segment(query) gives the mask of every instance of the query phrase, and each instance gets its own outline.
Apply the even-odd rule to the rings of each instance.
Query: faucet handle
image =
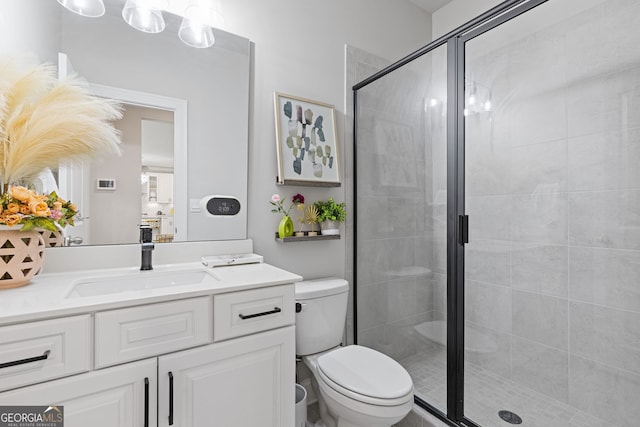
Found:
[[[151,226],[147,224],[143,224],[139,226],[140,230],[140,243],[151,243],[153,239],[153,234]]]

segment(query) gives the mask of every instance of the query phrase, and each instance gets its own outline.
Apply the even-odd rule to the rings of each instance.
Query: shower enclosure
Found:
[[[354,86],[355,173],[354,314],[355,341],[388,354],[407,368],[415,383],[416,401],[449,424],[490,427],[517,424],[525,426],[621,427],[640,423],[640,163],[640,3],[636,0],[512,0],[504,3]]]

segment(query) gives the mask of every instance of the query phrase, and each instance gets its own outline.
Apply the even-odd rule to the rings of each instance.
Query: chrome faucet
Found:
[[[152,229],[150,225],[140,225],[140,240],[142,252],[141,255],[141,266],[140,270],[153,270],[152,261],[152,252],[154,248]]]

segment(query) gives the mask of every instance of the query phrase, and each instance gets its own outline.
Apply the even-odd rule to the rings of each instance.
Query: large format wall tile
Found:
[[[564,246],[554,246],[538,244],[532,244],[513,242],[511,252],[511,287],[515,289],[537,293],[562,297],[567,297],[568,291],[568,248]]]
[[[510,217],[511,237],[512,241],[519,241],[554,244],[567,244],[567,193],[557,193],[554,187],[535,191],[529,195],[511,195],[511,213]],[[501,222],[501,217],[493,218],[496,223]],[[506,226],[507,222],[501,225]]]
[[[508,286],[510,274],[510,246],[508,242],[496,240],[472,240],[465,248],[465,277],[470,280],[478,281]]]
[[[493,330],[471,322],[466,322],[465,327],[465,362],[470,363],[477,366],[500,375],[505,378],[511,378],[511,358],[512,342],[511,335]]]
[[[571,218],[571,224],[569,228],[569,245],[607,247],[621,249],[640,249],[640,190],[569,193],[569,211]]]
[[[357,243],[358,256],[357,261],[357,282],[358,289],[365,286],[383,281],[388,277],[389,257],[388,243],[387,239],[371,240],[365,240],[360,238]]]
[[[512,377],[514,381],[539,392],[564,402],[568,402],[568,384],[569,356],[567,352],[556,349],[514,336],[512,343]]]
[[[387,289],[386,282],[378,284],[358,287],[357,293],[358,297],[358,321],[357,323],[358,331],[364,331],[376,327],[382,326],[387,322],[388,316]]]
[[[567,350],[568,326],[568,314],[567,299],[559,298],[514,290],[512,298],[512,322],[513,334],[561,350]]]
[[[638,105],[638,94],[634,92],[632,84],[635,71],[626,70],[621,72],[604,74],[595,79],[590,79],[578,82],[570,87],[567,96],[567,112],[568,136],[571,137],[620,130],[623,123],[626,128],[640,127],[640,114],[633,108],[628,106]]]
[[[511,112],[511,137],[513,146],[527,145],[547,141],[562,139],[566,138],[567,132],[566,113],[567,115],[566,95],[564,90],[556,90],[552,92],[547,92],[534,96],[527,96],[509,104],[509,108]],[[514,81],[513,91],[515,95],[530,91],[531,83],[518,80],[518,76],[511,76]]]
[[[465,292],[465,310],[466,320],[480,325],[496,331],[507,332],[511,332],[511,291],[508,287],[467,280]]]
[[[467,196],[465,210],[469,216],[469,240],[480,239],[509,240],[509,225],[512,219],[509,210],[509,196]]]
[[[630,371],[640,375],[640,313],[613,309],[606,307],[576,302],[571,302],[570,307],[570,346],[572,354],[576,355]]]
[[[401,278],[403,279],[390,280],[387,284],[387,297],[388,311],[387,316],[388,322],[395,322],[417,314],[418,309],[417,304],[417,286],[415,277]]]
[[[562,139],[541,143],[516,147],[511,150],[510,175],[510,194],[519,193],[531,194],[537,191],[566,191],[567,185],[567,167],[566,140]]]
[[[587,135],[569,139],[568,144],[568,187],[570,191],[583,191],[606,190],[627,189],[640,187],[640,134],[640,128]]]
[[[621,426],[635,426],[640,418],[640,405],[638,405],[638,396],[640,396],[640,375],[575,356],[570,356],[569,387],[569,400],[570,404],[590,414],[610,420],[612,425]]]
[[[595,248],[569,247],[569,271],[570,275],[569,294],[571,299],[607,306],[640,312],[640,288],[638,284],[640,279],[640,251],[618,250]]]

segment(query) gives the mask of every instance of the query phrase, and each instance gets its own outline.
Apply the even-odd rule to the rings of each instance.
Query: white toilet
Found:
[[[318,399],[321,419],[326,427],[389,427],[404,418],[413,407],[413,382],[407,371],[397,362],[384,354],[366,347],[355,345],[341,347],[346,318],[348,295],[348,282],[342,279],[329,278],[295,283],[295,298],[300,310],[296,315],[296,352],[313,374],[312,387]]]

